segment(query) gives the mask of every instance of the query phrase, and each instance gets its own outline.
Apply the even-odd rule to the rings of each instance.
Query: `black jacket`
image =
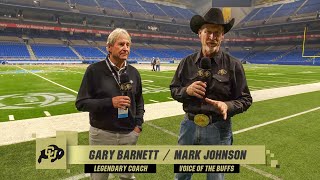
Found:
[[[240,61],[221,51],[219,51],[215,57],[211,58],[211,73],[212,75],[207,85],[206,94],[207,97],[214,100],[224,101],[228,107],[228,118],[229,118],[248,109],[252,103],[252,98],[248,88],[244,70]],[[176,100],[183,103],[184,112],[197,114],[200,113],[209,114],[220,117],[220,113],[211,105],[207,104],[195,97],[189,96],[186,92],[187,87],[194,82],[198,80],[197,74],[200,61],[202,55],[201,51],[190,55],[185,58],[180,62],[170,86],[172,97]]]
[[[105,61],[100,61],[89,66],[86,71],[81,84],[76,101],[76,106],[79,111],[89,111],[90,125],[97,128],[112,131],[129,131],[133,130],[135,126],[141,126],[143,122],[144,108],[144,103],[142,93],[142,89],[141,78],[139,73],[132,65],[128,65],[126,71],[133,82],[133,86],[132,91],[127,94],[131,100],[131,105],[129,109],[129,118],[122,118],[118,119],[118,109],[113,107],[112,101],[112,97],[121,96],[120,88],[113,76]]]

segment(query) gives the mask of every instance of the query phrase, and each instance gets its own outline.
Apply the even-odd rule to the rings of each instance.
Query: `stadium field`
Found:
[[[298,95],[285,97],[272,100],[263,101],[255,103],[249,111],[234,118],[233,121],[235,133],[235,144],[240,145],[264,145],[275,154],[274,159],[279,160],[280,168],[273,168],[269,166],[261,165],[251,165],[250,167],[260,171],[256,172],[241,166],[240,174],[227,174],[226,179],[292,179],[320,179],[319,172],[320,165],[317,163],[320,159],[316,154],[319,145],[316,142],[317,136],[317,132],[320,127],[318,122],[319,118],[319,109],[296,117],[286,119],[282,121],[241,133],[236,133],[237,131],[263,123],[268,122],[299,113],[319,107],[318,99],[320,98],[320,92],[314,92]],[[64,170],[35,170],[35,141],[27,142],[4,146],[0,146],[1,158],[2,176],[6,179],[63,179],[83,174],[83,165],[70,165],[70,174]],[[138,144],[143,145],[176,145],[179,126],[182,116],[176,116],[155,120],[150,122],[146,122]],[[158,165],[157,174],[136,174],[137,178],[142,179],[157,179],[162,180],[173,179],[173,165]],[[88,141],[88,133],[79,133],[79,144],[85,145]],[[205,174],[195,174],[194,179],[200,180],[205,178]]]
[[[250,179],[254,180],[258,179],[320,179],[320,169],[318,152],[319,146],[317,142],[320,116],[319,109],[320,90],[313,92],[257,102],[246,112],[233,118],[234,144],[239,145],[263,145],[275,155],[274,159],[278,160],[281,168],[274,168],[264,165],[258,165],[242,166],[239,174],[227,174],[225,179],[245,180]],[[85,66],[38,66],[0,66],[0,112],[0,121],[8,121],[8,116],[13,114],[16,120],[45,116],[44,111],[48,111],[51,115],[73,113],[78,111],[73,106],[75,96],[85,70]],[[83,173],[83,165],[70,165],[70,172],[63,170],[35,170],[35,141],[29,141],[0,147],[0,165],[3,169],[0,173],[2,179],[65,179],[70,177],[88,179]],[[246,74],[251,91],[302,84],[320,82],[320,67],[300,66],[252,65],[245,65]],[[180,122],[184,116],[180,115],[145,122],[144,129],[137,144],[144,145],[176,145]],[[173,70],[158,72],[152,72],[148,70],[139,70],[142,76],[144,97],[146,103],[151,103],[171,101],[168,87],[174,72]],[[173,179],[173,165],[157,165],[157,174],[136,174],[137,179],[164,180]],[[79,144],[84,145],[88,144],[88,132],[79,133]],[[205,179],[205,174],[194,174],[193,180]],[[9,109],[3,107],[27,107],[29,108]],[[36,93],[33,95],[25,94]]]
[[[74,113],[78,111],[74,108],[74,101],[84,73],[87,66],[52,66],[31,65],[27,66],[0,66],[0,112],[0,121],[9,121],[9,115],[12,115],[15,120],[27,119],[31,118],[48,116],[46,114],[54,115]],[[245,66],[248,83],[251,91],[272,88],[320,82],[320,68],[311,66],[293,66],[247,65]],[[144,99],[146,104],[168,101],[172,101],[168,87],[174,74],[174,70],[155,72],[145,69],[140,71],[142,78]]]

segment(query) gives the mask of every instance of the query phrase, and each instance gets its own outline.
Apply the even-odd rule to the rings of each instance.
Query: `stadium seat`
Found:
[[[60,45],[51,45],[35,44],[31,45],[31,46],[35,54],[35,56],[41,59],[41,58],[60,59],[67,59],[65,58],[72,59],[78,59],[78,57],[68,46]]]
[[[30,55],[25,44],[19,43],[9,43],[1,42],[0,45],[0,58],[30,58]]]

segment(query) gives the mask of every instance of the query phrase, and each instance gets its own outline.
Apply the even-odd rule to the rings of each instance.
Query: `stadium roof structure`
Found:
[[[288,0],[253,0],[253,5],[255,6],[267,4],[278,2],[285,2],[283,1],[288,2]]]

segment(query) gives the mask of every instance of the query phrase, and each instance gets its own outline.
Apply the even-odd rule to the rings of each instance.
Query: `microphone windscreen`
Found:
[[[207,57],[203,57],[200,62],[200,68],[203,69],[211,69],[211,59]]]
[[[127,73],[121,73],[120,76],[120,82],[121,84],[130,82],[129,77]]]

